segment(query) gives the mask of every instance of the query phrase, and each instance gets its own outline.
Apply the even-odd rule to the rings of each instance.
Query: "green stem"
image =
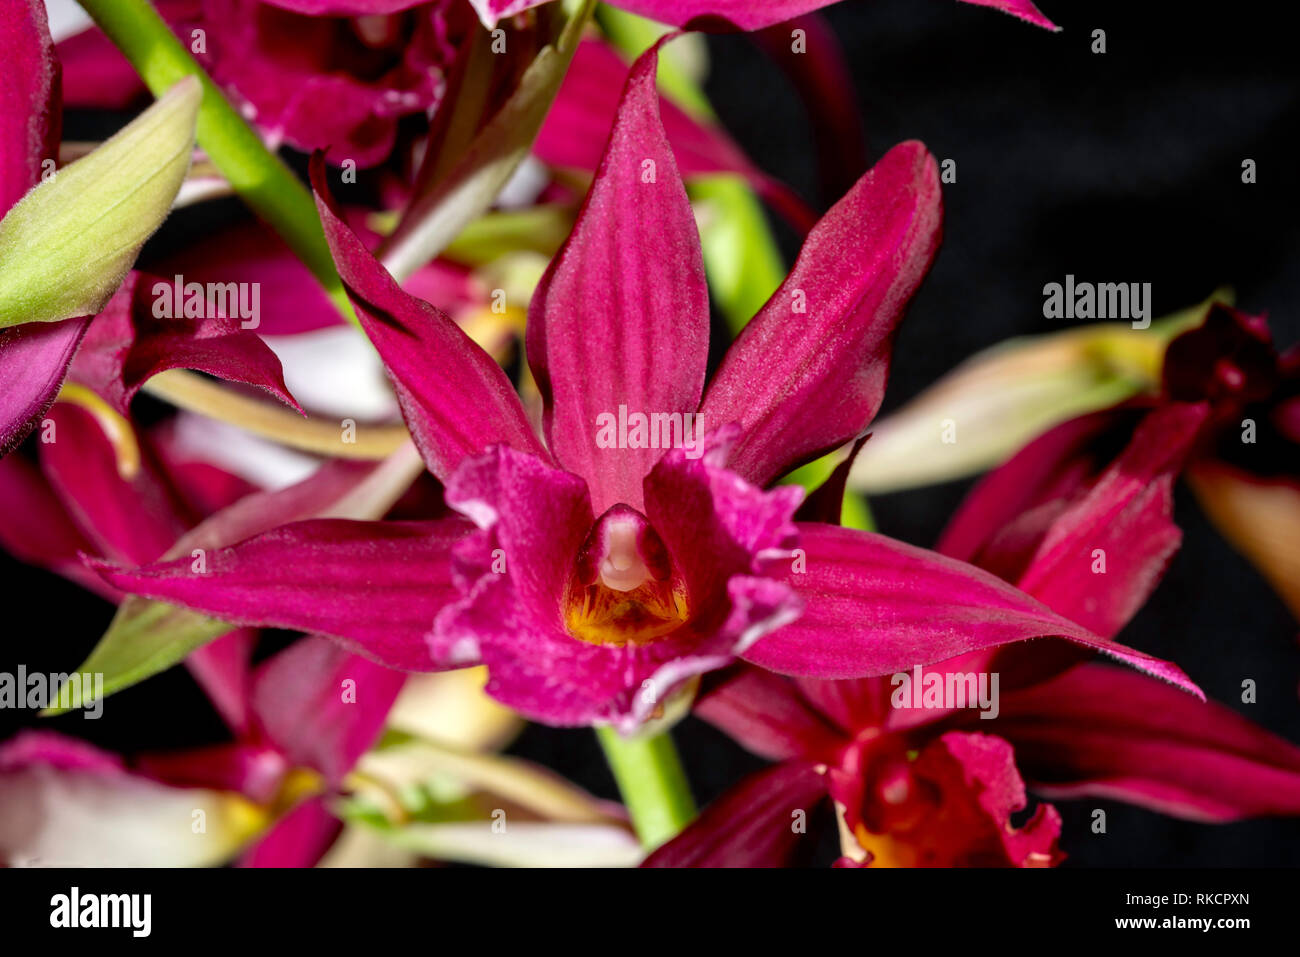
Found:
[[[611,728],[601,727],[595,730],[639,838],[647,850],[653,850],[676,835],[695,817],[696,809],[685,774],[671,736],[667,731],[647,737],[624,738]]]
[[[286,165],[267,148],[258,135],[232,106],[147,0],[79,0],[80,4],[131,63],[154,95],[160,96],[186,75],[198,77],[204,92],[197,120],[197,141],[239,195],[257,215],[271,225],[319,281],[340,312],[352,321],[356,321],[327,245],[312,195]]]

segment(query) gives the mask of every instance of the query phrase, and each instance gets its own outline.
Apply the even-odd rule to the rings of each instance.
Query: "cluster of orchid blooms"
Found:
[[[813,820],[839,827],[842,866],[1051,866],[1064,859],[1054,798],[1100,796],[1207,823],[1300,812],[1300,749],[1205,696],[1182,669],[1118,640],[1180,546],[1172,499],[1183,478],[1211,517],[1300,615],[1300,352],[1277,353],[1265,322],[1217,300],[1147,330],[1071,330],[1121,340],[1147,381],[999,444],[997,424],[963,426],[987,469],[933,551],[861,529],[861,492],[913,465],[888,460],[919,419],[939,451],[934,403],[957,410],[989,401],[1006,354],[979,356],[869,435],[885,389],[894,332],[939,248],[943,208],[937,163],[920,142],[902,142],[852,178],[821,217],[744,155],[701,105],[684,51],[708,28],[749,30],[809,96],[815,126],[847,114],[835,41],[816,13],[828,0],[621,0],[593,21],[591,3],[493,0],[165,0],[82,4],[99,23],[54,43],[40,0],[0,4],[0,212],[0,548],[119,605],[110,627],[80,671],[101,673],[111,694],[183,661],[229,730],[229,741],[178,752],[113,755],[75,738],[76,719],[47,717],[0,745],[0,858],[10,864],[387,864],[434,860],[503,864],[789,865],[815,852]],[[771,763],[699,812],[657,815],[630,792],[626,811],[501,750],[523,722],[595,728],[623,761],[664,753],[663,736],[688,710]],[[717,281],[715,228],[748,207],[709,202],[710,181],[762,199],[805,236],[797,262],[756,312]],[[155,287],[174,283],[259,284],[260,316],[159,314]],[[919,709],[897,706],[897,675],[999,677],[996,715],[936,700]],[[140,247],[164,217],[234,191],[257,213],[177,248]],[[702,426],[698,448],[600,439],[599,420],[629,409]],[[310,158],[307,231],[250,174],[281,150]],[[136,110],[149,88],[160,101],[95,150],[62,139],[62,110]],[[165,22],[185,69],[159,80],[129,32]],[[710,297],[743,315],[710,376]],[[368,405],[318,387],[346,372],[380,395]],[[1018,345],[1028,356],[1087,359],[1088,349],[1057,340]],[[967,0],[1052,29],[1029,0]],[[132,417],[141,389],[177,409],[149,426]],[[257,652],[265,628],[301,635],[276,654]],[[222,145],[234,122],[247,123],[241,154]],[[819,47],[814,58],[788,53],[794,33]],[[261,466],[286,460],[301,471],[290,481]]]

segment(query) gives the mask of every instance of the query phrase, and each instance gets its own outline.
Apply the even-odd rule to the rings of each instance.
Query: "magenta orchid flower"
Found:
[[[1177,336],[1167,348],[1162,369],[1162,395],[1132,400],[1114,408],[1067,421],[1039,437],[1017,460],[1024,473],[1014,476],[1005,468],[987,479],[987,490],[954,523],[947,534],[957,553],[983,564],[965,553],[965,542],[981,539],[989,526],[1018,511],[1028,512],[1033,494],[1066,476],[1092,471],[1102,451],[1126,439],[1154,405],[1203,404],[1206,408],[1181,472],[1211,520],[1260,570],[1296,616],[1300,616],[1300,590],[1295,543],[1300,540],[1300,420],[1300,348],[1278,355],[1265,319],[1216,303],[1201,324]]]
[[[812,851],[805,829],[791,828],[792,819],[833,803],[839,816],[845,866],[1051,866],[1059,861],[1060,816],[1043,803],[1021,824],[1011,818],[1027,808],[1026,780],[1042,797],[1118,799],[1191,820],[1214,821],[1300,813],[1300,750],[1220,705],[1198,701],[1167,684],[1104,664],[1082,663],[1072,648],[1027,643],[903,671],[907,678],[826,681],[781,678],[749,667],[704,695],[695,711],[762,757],[780,762],[727,792],[684,832],[647,859],[647,866],[778,866]],[[1155,587],[1180,537],[1170,518],[1173,480],[1194,445],[1208,410],[1204,404],[1167,406],[1149,414],[1119,458],[1095,468],[1052,469],[1065,434],[1030,446],[986,479],[959,512],[941,547],[995,569],[1058,611],[1108,636],[1120,630]],[[1001,687],[981,710],[917,692],[975,680],[988,689],[995,674]],[[1097,560],[1098,551],[1122,564],[1091,575],[1080,563]]]
[[[325,805],[328,797],[339,792],[344,777],[377,738],[405,676],[347,653],[331,642],[306,637],[254,669],[241,672],[246,717],[231,742],[183,751],[139,754],[126,760],[53,732],[24,732],[0,746],[0,855],[8,863],[63,865],[112,862],[126,864],[222,863],[241,851],[244,866],[312,867],[330,846],[343,826]],[[36,823],[26,818],[31,808],[55,808],[75,814],[83,801],[82,813],[104,814],[111,822],[98,837],[69,840],[58,813]],[[123,804],[135,805],[135,812],[153,816],[154,840],[132,848],[129,840],[113,841],[115,825],[129,831]],[[194,832],[189,825],[194,807],[213,817],[209,831]]]
[[[223,316],[160,319],[154,313],[157,286],[171,287],[175,281],[133,271],[97,316],[17,326],[0,332],[0,369],[7,387],[0,425],[0,454],[9,452],[41,421],[66,379],[93,390],[117,412],[126,416],[130,402],[149,378],[165,370],[180,368],[200,370],[230,381],[259,387],[299,412],[303,411],[286,387],[279,359],[253,331],[242,328],[240,319]]]
[[[845,825],[843,863],[883,866],[1049,866],[1059,861],[1060,817],[1050,805],[1040,804],[1023,824],[1011,820],[1027,807],[1026,782],[1045,799],[1090,797],[1123,801],[1192,821],[1217,822],[1300,813],[1300,750],[1220,704],[1200,702],[1160,682],[1104,664],[1083,664],[1000,695],[998,717],[985,721],[974,711],[900,711],[890,703],[899,686],[883,678],[830,682],[783,678],[751,669],[702,698],[695,711],[755,753],[780,763],[747,779],[707,807],[699,819],[647,860],[646,866],[784,866],[812,852],[807,834],[790,826],[798,811],[810,820],[833,800]],[[924,670],[944,685],[973,673],[972,664],[959,659]],[[1047,673],[1033,644],[1016,647],[1014,663],[1028,670]]]
[[[814,227],[790,276],[730,350],[705,390],[709,312],[697,231],[658,112],[655,47],[634,66],[599,170],[570,237],[546,272],[530,306],[526,353],[544,401],[542,443],[502,370],[440,311],[404,292],[345,224],[325,189],[323,157],[313,160],[313,178],[328,239],[361,321],[390,371],[412,436],[456,515],[423,522],[309,521],[286,525],[210,555],[204,575],[184,561],[133,569],[92,562],[114,587],[191,607],[233,622],[284,627],[333,636],[351,649],[397,668],[428,671],[486,663],[491,695],[527,716],[556,725],[606,723],[629,730],[661,709],[676,688],[739,657],[783,673],[830,678],[868,676],[1039,636],[1059,636],[1194,689],[1180,669],[1099,637],[987,572],[886,538],[793,519],[802,493],[794,487],[765,488],[794,467],[863,435],[882,398],[893,331],[938,247],[941,203],[935,162],[919,143],[893,149]],[[679,423],[677,435],[650,442],[648,422]]]
[[[236,99],[272,145],[286,143],[304,151],[332,147],[362,169],[380,164],[393,152],[403,120],[428,117],[437,107],[445,87],[445,74],[456,57],[458,40],[475,24],[451,0],[387,5],[389,9],[361,10],[362,16],[332,16],[346,11],[314,10],[311,16],[259,0],[162,0],[155,6],[222,88]],[[144,87],[126,59],[98,29],[92,27],[58,44],[65,71],[66,101],[69,106],[125,108],[144,95]]]
[[[1297,545],[1300,540],[1300,345],[1278,354],[1265,318],[1217,305],[1202,326],[1184,333],[1169,345],[1164,366],[1165,393],[1174,398],[1208,398],[1216,409],[1212,424],[1186,476],[1200,504],[1222,534],[1253,563],[1288,606],[1294,616],[1300,619],[1300,578]]]
[[[242,858],[246,866],[299,867],[314,866],[339,833],[342,825],[326,806],[327,798],[340,792],[345,776],[376,741],[406,676],[346,652],[335,644],[309,635],[259,666],[248,678],[249,718],[232,742],[186,752],[143,755],[132,762],[137,771],[173,787],[205,787],[239,793],[268,811],[272,824]]]
[[[837,0],[712,0],[618,0],[615,6],[660,22],[680,27],[711,27],[724,25],[745,30],[757,30],[832,5]],[[420,0],[267,0],[273,4],[288,10],[314,15],[345,15],[388,14],[414,6]],[[519,14],[549,0],[469,0],[486,26],[491,30],[500,20]],[[1041,27],[1056,29],[1030,0],[963,0],[970,3],[1000,10]]]
[[[281,8],[256,0],[213,0],[199,7],[189,0],[164,0],[158,8],[181,38],[202,29],[206,40],[196,55],[219,85],[238,100],[272,146],[283,142],[307,152],[323,148],[364,168],[378,165],[392,155],[403,119],[434,115],[473,23],[467,7],[444,0],[389,14],[385,6],[348,18],[335,8]],[[535,152],[552,165],[595,169],[628,70],[613,49],[598,39],[583,40],[537,142]],[[790,187],[759,171],[723,130],[697,121],[666,101],[662,115],[685,174],[731,171],[746,175],[760,195],[804,233],[816,219]],[[64,99],[70,107],[125,108],[145,96],[145,88],[125,58],[98,29],[90,28],[61,42],[57,48],[64,67]],[[842,120],[854,114],[841,109]]]
[[[239,795],[256,809],[233,845],[219,850],[215,827],[212,854],[229,854],[268,825],[245,861],[263,866],[309,866],[327,848],[341,825],[325,808],[324,796],[337,790],[345,774],[374,741],[405,677],[320,639],[305,638],[256,668],[249,665],[256,632],[239,628],[189,654],[185,663],[233,734],[232,742],[183,752],[137,755],[127,762],[56,734],[28,732],[0,747],[0,802],[15,830],[0,828],[0,851],[12,862],[28,845],[62,847],[57,835],[22,827],[20,809],[41,805],[35,792],[89,794],[111,807],[119,797],[161,809],[184,804],[183,793],[171,794],[161,788],[203,789],[218,795],[220,806],[231,806],[230,796]],[[268,515],[356,484],[370,467],[346,463],[330,466],[297,488],[267,494],[212,466],[183,458],[165,427],[133,438],[139,461],[123,476],[121,452],[84,408],[59,401],[48,413],[55,440],[38,444],[40,470],[17,454],[0,461],[0,494],[15,516],[0,529],[0,547],[26,562],[63,575],[117,603],[123,596],[84,568],[77,555],[95,554],[118,561],[145,562],[158,558],[206,514],[245,511]],[[355,682],[351,694],[342,694],[344,680]]]
[[[613,47],[597,38],[585,38],[578,46],[561,87],[533,146],[534,154],[551,166],[596,170],[615,115],[629,68]],[[804,234],[817,218],[788,186],[759,170],[721,127],[702,123],[662,96],[659,114],[683,176],[731,171],[745,176],[757,194]]]
[[[78,555],[93,555],[112,560],[138,563],[158,560],[189,529],[212,511],[230,506],[253,489],[225,472],[184,470],[185,482],[176,480],[182,466],[171,458],[165,433],[138,434],[126,440],[137,452],[130,470],[123,470],[122,439],[115,445],[90,412],[74,404],[58,402],[48,411],[51,441],[37,443],[39,469],[18,453],[0,460],[0,494],[15,518],[0,528],[0,548],[26,563],[57,573],[117,604],[123,595],[86,570]],[[253,634],[241,628],[193,652],[185,663],[230,727],[241,727],[247,718],[242,676],[252,647]]]

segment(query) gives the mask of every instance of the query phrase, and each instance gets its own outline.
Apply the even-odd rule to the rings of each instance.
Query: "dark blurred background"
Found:
[[[914,395],[969,354],[1008,337],[1062,328],[1042,315],[1042,286],[1069,273],[1088,280],[1152,282],[1155,317],[1199,301],[1220,284],[1235,286],[1239,307],[1268,313],[1279,345],[1300,341],[1300,271],[1297,267],[1297,160],[1300,156],[1300,79],[1292,34],[1278,18],[1279,5],[1260,1],[1208,6],[1041,0],[1042,11],[1065,29],[1054,35],[990,10],[947,0],[848,0],[825,12],[849,60],[872,160],[902,139],[922,139],[938,158],[957,160],[958,182],[945,187],[945,243],[898,336],[885,412]],[[1178,662],[1207,693],[1294,742],[1300,742],[1300,653],[1296,624],[1262,580],[1209,526],[1183,489],[1176,514],[1185,542],[1156,595],[1119,639]],[[1181,822],[1109,801],[1060,802],[1066,866],[1293,865],[1300,859],[1300,819],[1210,826]],[[761,167],[825,206],[804,105],[781,72],[745,37],[721,36],[708,40],[713,65],[708,91],[724,124]],[[29,670],[69,670],[85,656],[111,616],[111,608],[72,585],[0,557],[10,612],[6,646],[22,650]],[[63,717],[48,726],[121,750],[158,748],[221,738],[222,728],[182,668],[112,698],[99,722]],[[704,803],[762,763],[701,722],[689,718],[675,731],[698,799]],[[510,750],[551,766],[603,796],[618,795],[591,733],[531,726]],[[882,532],[930,546],[970,483],[877,497],[871,503]],[[1094,836],[1088,825],[1093,807],[1107,810],[1108,833]],[[1258,682],[1258,704],[1240,704],[1242,679]],[[1241,183],[1241,162],[1257,161],[1257,183]],[[1091,53],[1093,29],[1106,30],[1107,53]],[[789,262],[798,248],[791,234],[779,232]],[[0,734],[13,731],[13,713],[0,712]],[[823,842],[823,862],[834,858],[834,840]]]

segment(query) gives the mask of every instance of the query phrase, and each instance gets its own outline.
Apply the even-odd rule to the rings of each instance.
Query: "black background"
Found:
[[[1296,267],[1296,166],[1300,153],[1300,79],[1285,5],[1271,3],[1191,4],[1042,0],[1041,8],[1065,30],[1053,35],[992,11],[947,0],[849,0],[826,11],[850,63],[873,159],[902,139],[921,139],[937,157],[957,160],[959,182],[945,187],[945,242],[898,336],[886,411],[915,394],[970,353],[1013,335],[1059,329],[1042,315],[1042,286],[1072,272],[1082,280],[1152,282],[1156,317],[1200,300],[1219,284],[1234,285],[1241,308],[1269,314],[1280,345],[1300,341],[1300,271]],[[1183,489],[1176,514],[1186,540],[1161,587],[1119,640],[1178,662],[1207,693],[1293,741],[1300,741],[1300,657],[1296,624],[1265,584],[1209,527]],[[1300,851],[1300,820],[1271,820],[1212,826],[1181,822],[1107,801],[1058,802],[1065,820],[1062,844],[1071,865],[1294,865]],[[821,198],[804,107],[781,73],[743,36],[710,37],[713,72],[707,89],[723,122],[759,165],[809,197]],[[70,584],[0,556],[8,616],[0,668],[20,654],[30,670],[69,670],[82,660],[112,615],[109,607]],[[118,750],[161,748],[219,739],[223,730],[182,668],[112,698],[99,722],[66,716],[47,725]],[[530,727],[510,750],[547,764],[605,797],[617,794],[591,733]],[[676,732],[698,798],[705,802],[760,762],[699,721],[688,719]],[[930,546],[969,483],[874,498],[872,504],[882,532]],[[1108,834],[1092,835],[1087,824],[1092,807],[1107,808]],[[1239,703],[1241,679],[1258,682],[1258,704]],[[1258,183],[1241,183],[1241,162],[1249,157],[1258,163]],[[1106,30],[1106,54],[1090,52],[1092,29]],[[780,232],[788,261],[798,248],[790,235]],[[0,713],[0,732],[10,733],[15,715]],[[84,135],[73,116],[68,135]]]

